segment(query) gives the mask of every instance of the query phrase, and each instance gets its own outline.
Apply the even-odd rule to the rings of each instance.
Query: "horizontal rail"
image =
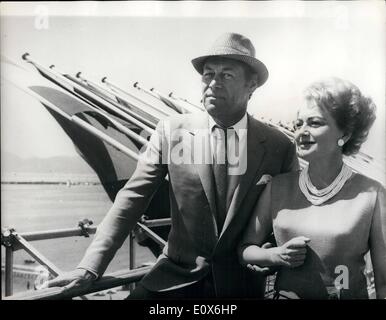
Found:
[[[49,240],[50,239],[71,237],[78,236],[84,236],[84,231],[77,227],[72,228],[58,229],[45,231],[29,232],[20,233],[18,234],[27,241]],[[142,221],[142,224],[148,227],[155,227],[169,225],[171,224],[171,218],[165,218],[161,219],[148,220]],[[96,233],[97,226],[93,226],[91,227],[85,227],[84,230],[91,235]]]
[[[48,240],[48,239],[63,238],[77,236],[84,236],[84,232],[79,228],[68,228],[66,229],[60,229],[36,232],[30,232],[20,233],[20,234],[25,240],[29,241]],[[88,227],[84,229],[90,234],[95,234],[97,227]]]
[[[171,218],[163,218],[163,219],[145,220],[140,222],[144,225],[148,227],[155,227],[171,225]]]
[[[81,296],[116,287],[139,281],[144,276],[149,272],[152,266],[148,266],[130,270],[122,270],[109,274],[94,282],[91,287],[85,288],[77,288],[66,290],[60,287],[47,288],[45,289],[34,291],[29,291],[13,295],[14,296],[4,297],[3,300],[58,300]]]

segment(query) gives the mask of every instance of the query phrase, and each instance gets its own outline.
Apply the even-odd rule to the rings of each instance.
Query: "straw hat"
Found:
[[[251,41],[246,37],[242,35],[234,33],[226,33],[217,39],[214,44],[205,55],[196,58],[191,61],[195,69],[201,74],[203,73],[203,68],[206,58],[218,56],[235,60],[240,61],[246,64],[258,74],[258,86],[264,85],[268,77],[268,71],[264,63],[255,58],[255,49]]]

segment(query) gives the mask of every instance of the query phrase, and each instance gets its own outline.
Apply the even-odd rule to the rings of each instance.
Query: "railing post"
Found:
[[[11,296],[13,293],[13,250],[12,246],[7,246],[6,248],[6,252],[5,271],[5,296]]]
[[[14,251],[16,250],[23,249],[33,257],[40,263],[48,268],[51,274],[56,275],[60,274],[61,270],[59,269],[50,261],[28,242],[29,241],[43,240],[77,236],[88,236],[95,233],[97,227],[90,227],[92,221],[85,219],[78,224],[81,230],[77,228],[54,230],[39,232],[32,232],[19,234],[12,228],[2,229],[1,238],[1,245],[5,247],[6,251],[5,262],[5,268],[4,272],[5,276],[5,297],[13,296],[13,283]],[[136,233],[132,231],[129,236],[129,266],[130,270],[136,269],[135,250],[135,241]],[[138,226],[152,239],[158,243],[164,245],[165,241],[157,235],[145,225],[138,222]],[[160,226],[170,224],[170,218],[162,219],[150,220],[146,222],[152,226]],[[121,285],[125,287],[129,286],[130,291],[135,290],[135,283],[131,283],[130,285]]]
[[[129,237],[129,268],[130,270],[134,269],[136,264],[135,261],[135,244],[134,240],[135,236],[133,231],[131,231]],[[129,286],[129,289],[131,293],[135,288],[135,283],[131,283]]]
[[[134,241],[135,235],[134,237],[134,232],[132,232],[131,231],[129,240],[130,252],[130,266],[129,264],[130,269],[134,269],[135,267],[135,245]]]
[[[5,262],[5,296],[11,296],[13,293],[13,262],[14,241],[15,243],[14,235],[15,229],[11,228],[4,228],[6,229],[2,229],[1,236],[1,245],[5,246],[6,251]]]

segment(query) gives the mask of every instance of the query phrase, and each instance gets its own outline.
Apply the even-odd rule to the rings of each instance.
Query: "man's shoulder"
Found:
[[[188,123],[191,123],[198,120],[203,120],[207,118],[207,117],[206,113],[202,112],[199,112],[195,113],[191,113],[175,114],[168,117],[162,121],[167,122],[174,126],[184,125]]]
[[[169,124],[167,125],[171,128],[179,129],[177,128],[188,128],[194,126],[195,124],[204,122],[207,118],[208,117],[206,113],[204,112],[198,112],[196,113],[178,114],[170,116],[164,119],[163,122]]]
[[[292,143],[290,139],[287,135],[277,128],[273,126],[268,125],[268,124],[256,119],[251,116],[250,117],[250,122],[251,126],[257,129],[261,135],[263,135],[265,139],[269,142],[277,143],[282,144],[287,144]]]

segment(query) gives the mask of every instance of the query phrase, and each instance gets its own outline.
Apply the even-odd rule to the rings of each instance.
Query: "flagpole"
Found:
[[[84,82],[86,86],[90,87],[90,90],[96,90],[101,92],[96,94],[101,94],[102,98],[107,100],[108,102],[117,103],[122,106],[125,110],[127,110],[131,113],[136,112],[140,114],[134,116],[144,118],[142,117],[147,117],[149,122],[155,129],[155,125],[160,121],[160,117],[154,115],[140,107],[140,106],[130,102],[119,96],[113,92],[102,87],[92,81],[85,78],[81,76],[81,72],[76,73],[76,77]],[[113,97],[108,96],[114,96]]]
[[[138,82],[136,82],[133,86],[155,97],[161,101],[166,105],[176,111],[180,113],[193,113],[199,111],[204,111],[204,110],[200,108],[189,103],[185,103],[185,105],[183,105],[176,99],[169,94],[169,96],[166,95],[162,93],[154,88],[152,88],[148,90],[140,86]]]
[[[143,145],[147,145],[148,141],[146,139],[139,135],[134,132],[123,125],[118,121],[112,118],[108,114],[108,113],[101,109],[97,109],[94,107],[90,105],[90,108],[102,116],[107,120],[113,124],[118,130],[132,138]],[[80,100],[79,98],[75,97],[76,98]]]
[[[181,113],[181,111],[176,108],[169,105],[163,102],[159,95],[158,95],[154,92],[151,90],[149,90],[140,86],[139,83],[140,82],[136,82],[133,84],[134,88],[136,88],[141,91],[142,91],[147,94],[155,98],[160,101],[169,108],[179,113]]]
[[[126,155],[132,158],[137,161],[139,156],[135,152],[130,149],[101,131],[95,128],[91,125],[76,115],[71,116],[67,114],[60,109],[51,102],[36,93],[30,89],[27,92],[27,93],[39,100],[43,105],[53,110],[61,115],[67,119],[77,124],[84,129],[90,133],[94,136],[102,140],[111,145]]]
[[[146,125],[151,129],[155,129],[156,125],[155,123],[139,115],[118,103],[109,97],[105,97],[103,93],[96,93],[89,89],[83,87],[78,84],[78,80],[72,76],[64,73],[60,71],[53,65],[49,67],[52,71],[55,68],[57,72],[61,75],[67,80],[72,81],[76,87],[81,87],[78,90],[87,95],[92,95],[91,98],[95,100],[94,96],[95,97],[99,98],[98,102],[107,108],[115,112],[116,112],[117,108],[123,112]],[[89,101],[90,97],[84,97]],[[113,106],[106,105],[105,101],[106,102]],[[83,91],[85,90],[89,91],[90,93]],[[95,104],[92,100],[91,103]],[[121,113],[117,113],[121,115]]]
[[[162,93],[154,88],[150,89],[161,97],[160,98],[164,101],[168,101],[166,102],[172,104],[175,106],[182,109],[183,113],[193,113],[199,110],[202,111],[204,111],[196,108],[192,108],[189,104],[181,105],[179,101],[176,99],[170,96],[170,93],[169,96],[168,96]]]
[[[116,120],[110,117],[105,111],[101,110],[96,110],[94,111],[101,115],[107,120],[111,122],[118,130],[132,138],[143,145],[147,145],[148,141],[144,138],[126,127]]]
[[[176,96],[173,92],[170,92],[168,96],[176,100],[179,100],[183,102],[188,104],[196,109],[201,111],[205,111],[205,109],[200,106],[197,105],[192,103],[186,99]]]
[[[140,82],[135,82],[133,86],[139,90],[144,92],[149,95],[159,100],[165,105],[171,109],[181,114],[181,113],[185,113],[181,109],[176,107],[175,105],[166,103],[158,93],[154,91],[154,87],[149,90],[140,86],[139,83]]]
[[[160,112],[161,113],[166,116],[170,116],[170,113],[168,113],[158,107],[153,105],[130,93],[125,91],[116,85],[111,82],[107,81],[107,77],[103,77],[101,80],[101,82],[106,84],[111,90],[116,91],[116,93],[117,97],[123,100],[126,100],[121,96],[118,94],[120,93],[135,99],[155,110]]]
[[[137,161],[139,156],[134,152],[119,142],[112,138],[106,134],[95,128],[91,125],[77,116],[73,116],[73,121],[83,128],[84,129],[95,136],[108,143],[123,153]]]
[[[179,105],[172,102],[164,95],[158,91],[157,91],[154,87],[150,89],[150,91],[157,95],[159,100],[160,100],[165,104],[183,114],[184,113],[189,113],[186,109]]]
[[[79,98],[78,96],[74,95],[73,98],[77,100],[79,102],[85,105],[92,110],[103,117],[114,125],[118,130],[132,138],[143,145],[147,145],[147,140],[129,129],[116,120],[110,117],[107,112],[106,112],[102,109],[95,106]],[[61,109],[56,107],[55,111],[59,113],[63,116],[66,116],[66,112],[65,114]]]
[[[102,87],[92,81],[85,78],[86,77],[81,76],[82,72],[77,72],[79,73],[76,73],[75,77],[83,81],[86,85],[90,85],[90,86],[94,87],[103,93],[103,94],[107,96],[109,95],[113,95],[114,97],[114,94]]]
[[[138,81],[133,84],[133,87],[138,89],[138,90],[142,91],[151,96],[152,96],[157,99],[160,100],[159,96],[155,94],[155,93],[150,90],[147,89],[140,86],[139,87],[139,83]]]
[[[154,132],[154,129],[146,125],[115,106],[114,105],[110,106],[104,101],[99,97],[91,92],[87,93],[84,92],[85,89],[76,83],[68,84],[68,79],[54,71],[52,69],[48,70],[44,67],[28,58],[29,54],[25,53],[22,58],[33,65],[37,68],[39,72],[45,74],[45,77],[48,77],[50,81],[55,83],[68,91],[72,94],[78,97],[82,100],[88,100],[75,91],[78,90],[86,94],[87,94],[104,106],[110,110],[118,114],[128,121],[136,125],[151,134]],[[89,101],[85,101],[88,103],[93,103],[95,106],[95,103]],[[53,75],[54,79],[51,78]],[[57,80],[61,80],[61,82]]]
[[[154,124],[158,123],[161,118],[156,115],[151,114],[150,112],[145,110],[140,106],[128,101],[114,92],[113,93],[110,87],[109,89],[111,90],[108,90],[95,83],[92,81],[85,78],[81,76],[81,72],[78,72],[76,75],[77,78],[81,80],[88,86],[95,90],[96,89],[102,92],[103,95],[106,96],[106,99],[112,100],[115,104],[117,102],[125,108],[128,108],[128,109],[133,108],[136,112],[140,113],[144,116],[152,118],[148,121],[150,121]],[[115,98],[107,98],[109,94]],[[169,116],[168,114],[164,113],[162,114],[165,116]],[[125,104],[129,105],[131,107],[129,108],[127,107]]]

